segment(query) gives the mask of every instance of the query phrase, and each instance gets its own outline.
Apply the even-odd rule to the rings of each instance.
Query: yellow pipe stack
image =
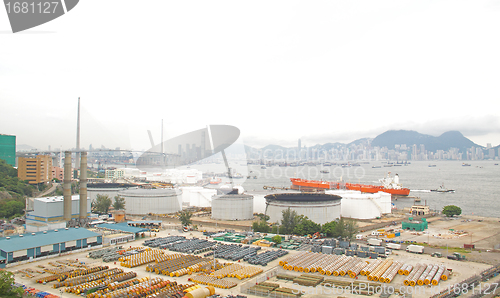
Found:
[[[371,273],[369,274],[368,279],[368,280],[373,281],[378,281],[382,274],[392,265],[393,261],[392,257],[391,259],[387,259]]]
[[[433,267],[433,265],[429,264],[426,268],[425,270],[417,280],[417,285],[421,286],[424,285],[424,281],[428,274],[429,274]]]
[[[382,263],[382,262],[383,261],[378,259],[371,263],[360,272],[361,275],[368,275],[378,266]]]
[[[446,267],[444,265],[440,265],[438,270],[437,272],[433,278],[431,282],[433,286],[437,286],[439,282],[439,281],[446,270]]]

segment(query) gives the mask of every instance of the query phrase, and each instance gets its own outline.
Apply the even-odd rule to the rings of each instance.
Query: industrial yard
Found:
[[[64,254],[50,258],[14,266],[8,269],[15,272],[17,282],[46,292],[70,297],[92,285],[68,286],[54,281],[43,283],[35,282],[51,275],[43,270],[54,272],[58,269],[84,265],[89,267],[110,266],[104,275],[115,280],[115,284],[125,283],[124,278],[128,276],[129,284],[142,283],[145,288],[151,288],[149,281],[158,291],[167,285],[167,281],[174,282],[178,285],[177,290],[199,284],[205,287],[209,285],[214,286],[215,292],[222,295],[238,294],[250,297],[260,297],[270,295],[270,297],[331,297],[335,295],[345,297],[357,297],[361,294],[379,297],[383,288],[395,294],[412,291],[412,297],[430,297],[453,286],[454,284],[476,277],[493,266],[488,264],[466,261],[459,261],[433,257],[428,254],[415,254],[393,249],[391,254],[382,259],[364,258],[347,253],[354,245],[359,252],[369,245],[363,241],[352,242],[343,254],[312,252],[330,246],[334,240],[313,240],[295,250],[284,250],[262,246],[244,245],[247,251],[239,251],[241,257],[251,251],[270,254],[274,252],[277,258],[265,263],[251,263],[250,259],[236,256],[234,261],[226,259],[230,255],[226,251],[234,250],[239,244],[223,241],[218,241],[216,264],[217,271],[210,275],[213,264],[213,240],[222,240],[227,233],[203,233],[196,231],[185,233],[175,230],[161,230],[155,237],[142,238],[122,244],[122,249],[135,252],[128,259],[90,258],[103,248]],[[420,274],[435,275],[438,269],[447,274],[446,279],[430,280],[428,286],[422,278],[422,286],[418,286],[418,278],[413,277],[417,286],[404,285],[411,275],[402,275],[396,272],[413,267],[416,271],[419,265]],[[379,270],[378,278],[362,274],[362,269],[371,265],[374,269],[382,265],[386,271]],[[114,296],[99,296],[95,293],[86,297],[116,297]],[[186,240],[175,247],[171,244],[180,240]],[[340,269],[355,269],[351,272],[341,272]],[[174,267],[181,261],[186,267]],[[346,267],[336,267],[331,264],[342,264]],[[346,244],[336,242],[337,248]],[[117,246],[110,246],[106,249],[116,249]]]

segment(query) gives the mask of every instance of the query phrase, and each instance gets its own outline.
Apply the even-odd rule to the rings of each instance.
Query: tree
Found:
[[[188,226],[192,223],[191,216],[192,218],[192,214],[191,212],[187,210],[183,210],[183,211],[178,212],[177,216],[183,226]]]
[[[357,223],[352,219],[349,219],[345,220],[345,233],[344,237],[348,239],[349,240],[353,240],[358,231]]]
[[[343,218],[340,218],[335,226],[333,233],[333,237],[338,237],[345,238],[346,236],[345,226],[345,222]]]
[[[17,298],[17,297],[21,298],[23,293],[24,292],[22,288],[18,287],[13,287],[13,285],[15,281],[13,273],[10,272],[5,270],[0,270],[0,297],[7,298]]]
[[[114,198],[113,208],[116,210],[120,210],[125,209],[125,199],[117,195]]]
[[[317,232],[321,232],[321,225],[316,223],[309,219],[308,220],[307,216],[302,218],[299,224],[297,224],[293,231],[294,234],[301,235],[301,236],[306,235],[311,235]]]
[[[335,228],[337,224],[337,222],[335,221],[325,223],[322,227],[321,230],[322,233],[326,234],[327,237],[333,237],[334,235]]]
[[[268,233],[270,232],[270,228],[266,221],[262,220],[258,221],[256,221],[252,223],[252,228],[254,232]]]
[[[282,218],[281,222],[280,231],[284,234],[290,234],[294,231],[295,227],[299,224],[302,218],[303,217],[299,216],[295,210],[291,210],[289,206],[289,208],[285,210],[282,210]]]
[[[272,241],[277,244],[280,244],[282,241],[282,237],[280,235],[276,235],[272,237]]]
[[[460,215],[462,212],[461,208],[457,206],[453,205],[447,205],[449,206],[444,206],[443,209],[442,213],[449,217],[453,217],[455,215]]]
[[[99,195],[99,193],[96,197],[96,199],[95,203],[93,207],[95,212],[99,214],[107,214],[112,203],[112,202],[108,195]]]

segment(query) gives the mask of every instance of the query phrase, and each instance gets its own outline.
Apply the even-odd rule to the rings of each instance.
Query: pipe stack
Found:
[[[438,270],[434,277],[433,278],[431,282],[433,286],[437,286],[441,278],[445,271],[447,271],[445,266],[444,265],[440,265]]]
[[[369,273],[368,280],[371,281],[378,281],[382,274],[392,265],[393,261],[393,259],[386,259],[383,263],[376,268],[370,275]]]
[[[333,260],[331,263],[327,264],[320,269],[319,271],[322,275],[326,275],[330,276],[331,275],[333,271],[337,269],[348,261],[348,257],[344,255],[341,255]]]
[[[417,281],[417,285],[421,286],[424,285],[424,281],[428,274],[429,274],[433,267],[433,265],[429,264],[426,268],[425,270],[418,279]]]
[[[360,274],[368,276],[374,269],[382,263],[382,260],[378,259],[372,263],[370,264],[362,270],[361,270]]]
[[[358,263],[358,265],[354,268],[351,271],[350,269],[349,275],[351,278],[355,278],[359,273],[360,275],[361,270],[362,270],[370,264],[368,263],[363,261],[363,262]]]
[[[446,270],[444,270],[444,272],[441,276],[441,280],[446,281],[448,279],[451,272],[452,271]]]
[[[438,265],[434,265],[431,270],[424,279],[424,283],[425,285],[429,285],[431,282],[431,281],[436,274],[439,268],[439,266]]]
[[[419,278],[425,270],[426,270],[427,266],[426,264],[422,264],[417,268],[419,269],[415,268],[412,272],[412,275],[411,273],[406,281],[405,279],[405,286],[407,281],[408,281],[408,286],[414,286],[416,285]]]
[[[379,280],[382,282],[389,283],[391,282],[393,278],[397,275],[400,269],[400,268],[404,265],[398,262],[394,262],[385,272],[381,277]]]

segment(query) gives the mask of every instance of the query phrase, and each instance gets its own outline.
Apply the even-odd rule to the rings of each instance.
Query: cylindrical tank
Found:
[[[91,183],[87,185],[87,193],[93,203],[97,199],[97,195],[107,195],[111,199],[118,195],[119,192],[124,190],[133,188],[137,188],[137,186],[131,184],[121,183]]]
[[[340,218],[341,212],[341,196],[321,193],[281,193],[279,194],[273,194],[265,196],[266,202],[266,214],[270,217],[269,222],[281,222],[282,218],[282,211],[286,210],[289,208],[294,211],[299,215],[307,216],[309,219],[318,224],[324,224]]]
[[[229,194],[219,196],[215,196],[212,200],[212,218],[220,220],[249,220],[253,219],[253,196],[245,194],[233,194],[229,193]]]
[[[119,196],[125,199],[125,210],[127,214],[138,215],[147,215],[148,213],[161,214],[175,213],[181,210],[181,191],[174,189],[159,188],[161,189],[129,189],[118,192]]]

